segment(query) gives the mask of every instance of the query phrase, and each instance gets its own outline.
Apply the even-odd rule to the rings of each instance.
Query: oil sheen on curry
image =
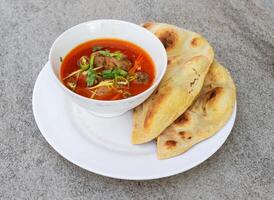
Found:
[[[130,42],[116,39],[98,39],[86,42],[76,47],[66,55],[64,59],[60,58],[62,62],[60,74],[63,84],[72,91],[82,96],[93,99],[100,100],[116,100],[128,98],[144,91],[150,87],[154,81],[155,73],[154,64],[150,56],[140,47]]]

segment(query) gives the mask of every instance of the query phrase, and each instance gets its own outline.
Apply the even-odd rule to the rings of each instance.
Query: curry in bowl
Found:
[[[155,75],[155,69],[154,64],[149,54],[139,46],[127,41],[116,39],[96,39],[83,43],[76,47],[67,54],[64,59],[60,58],[62,62],[60,74],[62,82],[67,88],[80,95],[89,98],[99,100],[118,100],[128,98],[143,92],[150,87],[153,83]]]

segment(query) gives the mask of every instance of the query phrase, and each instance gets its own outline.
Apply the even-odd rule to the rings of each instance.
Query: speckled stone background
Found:
[[[261,199],[274,200],[274,0],[252,0],[248,1],[226,0],[195,0],[149,1],[91,0],[81,1],[63,0],[59,1],[13,0],[0,0],[0,120],[0,199],[58,199],[62,200],[75,199],[182,199],[186,200],[195,199],[215,200],[228,199]],[[223,147],[209,159],[197,167],[189,171],[172,177],[149,181],[129,181],[117,180],[100,176],[84,170],[67,161],[55,152],[47,143],[37,128],[32,112],[31,98],[34,84],[39,72],[47,61],[50,46],[58,35],[70,27],[82,22],[100,18],[113,18],[139,23],[149,20],[171,23],[203,34],[211,43],[215,50],[217,59],[230,70],[237,84],[238,90],[238,114],[234,129]]]

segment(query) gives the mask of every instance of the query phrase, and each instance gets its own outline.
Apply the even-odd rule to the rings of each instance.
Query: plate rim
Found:
[[[38,80],[41,75],[46,69],[49,65],[49,61],[46,62],[46,63],[39,73],[36,80],[33,88],[32,99],[32,109],[35,121],[40,132],[45,139],[48,144],[61,156],[68,161],[81,168],[90,172],[107,177],[116,179],[129,180],[133,180],[137,181],[144,180],[151,180],[169,177],[175,175],[185,172],[191,169],[196,167],[201,164],[215,154],[224,144],[231,133],[234,126],[237,114],[237,100],[235,100],[235,102],[234,109],[230,117],[226,123],[222,128],[232,119],[232,124],[229,128],[227,132],[229,132],[223,139],[223,140],[214,151],[211,152],[206,156],[202,159],[196,162],[190,167],[186,169],[178,170],[173,170],[162,175],[155,175],[143,177],[141,176],[135,176],[127,177],[119,175],[115,175],[111,174],[98,170],[94,170],[87,166],[72,159],[70,155],[56,147],[53,143],[47,136],[47,134],[42,133],[47,130],[46,129],[39,120],[38,113],[37,114],[35,99],[36,99],[35,95],[35,91],[37,91]],[[194,146],[198,145],[203,142],[208,141],[206,140],[205,140],[201,142]],[[222,130],[221,128],[219,131]]]

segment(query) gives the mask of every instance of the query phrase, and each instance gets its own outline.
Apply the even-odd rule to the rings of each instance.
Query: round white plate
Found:
[[[196,145],[188,151],[181,155],[170,159],[162,160],[157,160],[155,142],[142,145],[133,145],[130,143],[132,120],[132,111],[115,118],[100,118],[86,112],[81,108],[69,101],[55,82],[51,74],[49,63],[47,63],[40,73],[35,84],[33,94],[33,111],[36,122],[41,132],[49,144],[60,154],[65,158],[75,164],[89,171],[105,176],[122,179],[137,180],[153,179],[165,177],[177,174],[193,168],[208,158],[221,147],[230,133],[234,123],[236,115],[236,105],[232,116],[225,126],[216,134],[212,137]]]

